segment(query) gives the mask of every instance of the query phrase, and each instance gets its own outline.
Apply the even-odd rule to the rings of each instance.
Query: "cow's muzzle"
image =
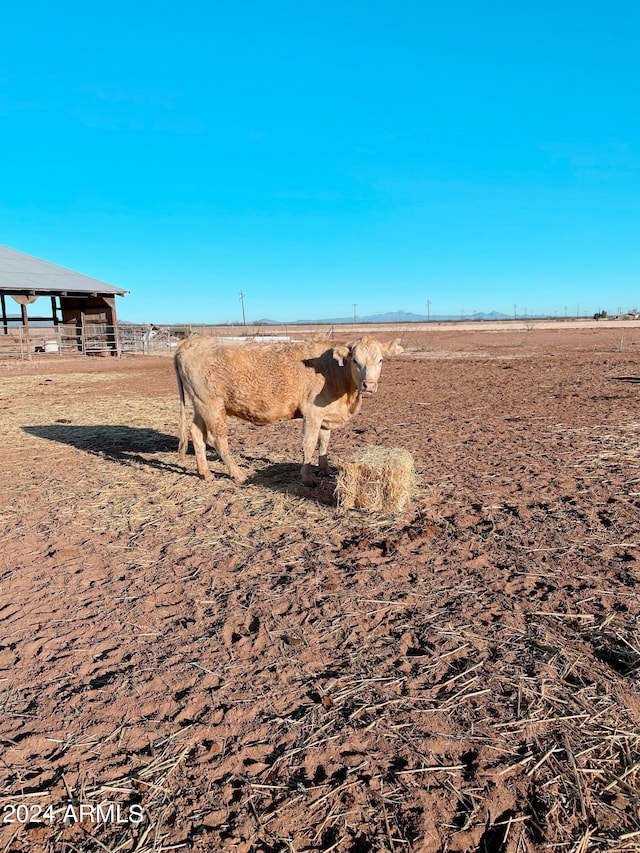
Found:
[[[365,380],[362,384],[361,390],[363,394],[373,394],[377,392],[378,388],[378,383]]]

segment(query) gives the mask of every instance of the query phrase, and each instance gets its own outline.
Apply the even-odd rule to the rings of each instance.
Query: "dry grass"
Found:
[[[339,472],[336,489],[339,506],[349,509],[353,508],[382,513],[394,513],[404,509],[416,490],[416,477],[413,458],[408,450],[401,448],[391,448],[380,446],[366,446],[356,451],[348,461],[344,463]]]

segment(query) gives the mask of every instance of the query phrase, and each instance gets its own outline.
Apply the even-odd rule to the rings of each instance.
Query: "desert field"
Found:
[[[620,322],[606,325],[382,330],[382,340],[401,336],[405,353],[385,361],[379,391],[332,440],[329,457],[336,467],[364,444],[406,448],[415,457],[419,490],[403,513],[386,516],[339,508],[330,481],[315,490],[299,487],[301,422],[262,427],[230,421],[229,444],[250,480],[236,487],[211,450],[212,484],[198,479],[193,454],[177,463],[178,398],[170,357],[56,358],[0,364],[3,439],[0,490],[0,852],[162,851],[466,853],[640,851],[640,597],[640,327]]]

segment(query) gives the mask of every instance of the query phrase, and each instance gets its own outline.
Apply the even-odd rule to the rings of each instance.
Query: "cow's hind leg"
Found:
[[[206,456],[206,446],[205,437],[207,433],[207,427],[201,415],[196,410],[190,430],[193,445],[196,458],[196,462],[199,473],[204,480],[210,480],[212,476],[208,464]]]
[[[206,423],[208,428],[207,439],[214,447],[235,483],[241,484],[247,480],[246,475],[235,462],[228,447],[226,414],[223,402],[212,401],[207,407],[205,414]]]

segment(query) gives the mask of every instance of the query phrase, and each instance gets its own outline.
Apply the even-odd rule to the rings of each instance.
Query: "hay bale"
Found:
[[[376,446],[367,446],[355,452],[349,461],[344,464],[338,475],[336,488],[338,505],[347,508],[353,508],[383,512],[394,512],[402,509],[414,493],[416,486],[416,478],[412,454],[405,449]]]

